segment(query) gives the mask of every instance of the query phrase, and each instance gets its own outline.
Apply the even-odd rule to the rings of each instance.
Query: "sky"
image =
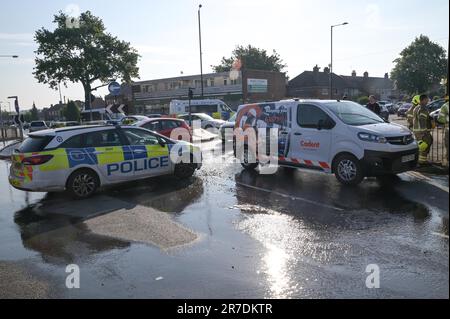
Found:
[[[423,34],[448,49],[449,25],[449,0],[276,0],[132,0],[124,1],[108,0],[73,1],[51,0],[28,1],[22,0],[0,0],[0,55],[17,54],[20,59],[0,58],[0,99],[3,109],[8,108],[8,96],[17,95],[22,109],[29,109],[34,102],[39,109],[59,102],[59,93],[38,82],[33,75],[35,51],[37,47],[33,40],[34,32],[41,28],[54,29],[53,15],[60,11],[71,13],[89,10],[103,20],[108,32],[129,43],[140,52],[140,80],[147,80],[193,74],[200,74],[197,9],[202,3],[201,16],[204,73],[212,72],[211,65],[218,64],[223,56],[229,56],[236,45],[253,45],[271,52],[275,49],[287,65],[287,74],[291,79],[306,70],[311,70],[316,64],[323,68],[330,63],[330,26],[344,22],[350,23],[334,30],[334,73],[348,75],[354,70],[361,76],[366,70],[372,76],[383,76],[392,69],[394,60],[405,46],[410,44],[418,35]],[[62,88],[62,95],[69,99],[83,99],[83,90],[79,82]],[[107,94],[107,89],[103,88],[94,94],[103,96]]]

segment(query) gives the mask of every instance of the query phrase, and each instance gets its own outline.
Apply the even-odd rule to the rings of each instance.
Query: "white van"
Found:
[[[191,100],[191,113],[205,113],[211,116],[215,119],[220,119],[227,120],[234,114],[230,107],[221,100],[217,99],[204,99],[200,100]],[[171,115],[179,115],[189,113],[189,100],[172,100],[169,106],[169,110]]]
[[[119,123],[125,116],[125,114],[121,113],[111,113],[107,112],[105,108],[99,108],[101,109],[83,110],[81,113],[81,120],[83,124],[91,124],[95,125],[100,124],[104,124],[108,122],[115,123]]]
[[[235,128],[240,128],[244,130],[250,127],[257,129],[278,128],[278,159],[281,166],[315,169],[328,173],[334,173],[337,179],[343,184],[354,185],[358,184],[367,176],[390,175],[412,170],[417,166],[418,156],[418,146],[413,134],[407,128],[400,125],[386,122],[374,113],[359,104],[349,101],[323,100],[288,100],[272,103],[262,103],[240,106],[237,113]],[[243,155],[242,166],[246,169],[254,169],[258,166],[257,153],[242,141],[238,144],[234,136],[234,149],[237,154],[235,145],[244,145]],[[249,161],[250,157],[257,160]]]

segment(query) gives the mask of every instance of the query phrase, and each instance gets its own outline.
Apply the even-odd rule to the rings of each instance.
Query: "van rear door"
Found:
[[[332,133],[335,123],[328,114],[317,105],[305,103],[300,103],[296,108],[292,108],[294,112],[292,120],[292,125],[289,152],[289,157],[300,164],[310,167],[318,167],[326,170],[330,169],[331,165],[328,161],[330,155],[332,139]]]

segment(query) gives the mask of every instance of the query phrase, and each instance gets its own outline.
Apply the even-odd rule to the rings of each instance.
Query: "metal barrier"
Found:
[[[7,126],[3,126],[5,127],[0,127],[0,142],[4,142],[20,138],[20,133],[18,128]]]
[[[429,155],[429,160],[434,163],[445,165],[448,165],[448,160],[447,149],[445,145],[445,132],[447,127],[443,126],[439,126],[432,130],[433,142]]]

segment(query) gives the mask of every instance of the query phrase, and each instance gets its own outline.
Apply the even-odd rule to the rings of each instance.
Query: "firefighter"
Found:
[[[413,125],[414,111],[416,107],[420,104],[420,95],[415,95],[417,96],[414,96],[411,103],[412,103],[412,107],[405,113],[407,118],[408,127],[411,131],[413,129]]]
[[[428,164],[428,156],[431,147],[433,143],[433,138],[431,134],[431,130],[433,129],[433,122],[429,114],[429,111],[427,107],[429,100],[428,95],[421,95],[419,105],[415,107],[413,115],[413,131],[415,135],[419,145],[419,164]]]
[[[444,125],[445,125],[445,136],[444,140],[446,152],[446,158],[447,162],[446,164],[448,168],[449,164],[449,149],[448,151],[449,145],[449,112],[448,108],[449,106],[448,93],[445,98],[446,102],[442,107],[439,114],[438,121],[440,123]]]

